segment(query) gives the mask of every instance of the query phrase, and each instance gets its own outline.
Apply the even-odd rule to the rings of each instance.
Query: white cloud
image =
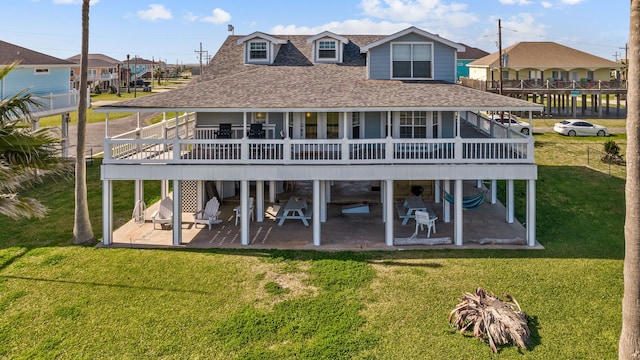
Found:
[[[173,17],[170,11],[160,4],[150,4],[148,10],[141,10],[136,13],[138,17],[144,20],[154,21],[159,20],[168,20]]]
[[[199,18],[199,17],[191,12],[187,11],[183,17],[184,20],[190,22],[194,22],[200,19]]]
[[[542,1],[541,4],[544,8],[549,8],[553,7],[553,4],[551,2],[547,1]]]
[[[341,22],[332,22],[314,27],[299,26],[293,25],[278,25],[270,29],[270,33],[277,34],[288,34],[292,35],[301,34],[317,34],[327,30],[339,34],[381,34],[385,35],[394,33],[402,30],[412,25],[407,23],[393,23],[385,21],[379,22],[375,22],[369,19],[363,19],[361,20],[349,20]]]
[[[541,23],[536,23],[536,17],[529,13],[520,13],[507,19],[501,20],[502,34],[502,47],[505,48],[523,41],[545,41],[549,26]],[[475,40],[479,47],[485,49],[490,52],[494,52],[498,50],[498,46],[497,26],[495,27],[487,28],[482,36]],[[497,19],[491,19],[493,24]]]
[[[522,5],[526,5],[531,4],[531,1],[527,0],[499,0],[501,4],[510,5],[515,5],[513,4]]]
[[[440,0],[362,0],[360,5],[365,15],[386,20],[414,23],[423,21],[434,22],[437,27],[443,23],[447,23],[451,26],[459,27],[468,25],[470,21],[474,22],[477,21],[477,17],[471,13],[465,12],[467,5],[458,3],[446,3]]]
[[[205,22],[209,22],[217,25],[224,24],[230,21],[231,19],[231,15],[227,12],[222,9],[218,8],[216,8],[212,11],[212,15],[207,17],[203,17],[201,20]]]
[[[585,0],[561,0],[562,5],[563,4],[570,5],[575,5],[580,3],[584,1]]]

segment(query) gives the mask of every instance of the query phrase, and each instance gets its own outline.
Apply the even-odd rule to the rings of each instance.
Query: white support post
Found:
[[[243,128],[242,139],[248,138],[247,137],[247,117],[248,113],[247,112],[243,112]]]
[[[348,128],[349,130],[348,116],[348,112],[343,112],[343,139],[347,140],[349,137],[349,133]]]
[[[105,116],[105,138],[108,138],[109,136],[109,113],[106,113]]]
[[[386,213],[387,209],[386,202],[386,183],[382,180],[381,179],[379,183],[381,196],[380,201],[382,205],[382,221],[386,223]]]
[[[460,132],[460,117],[459,112],[455,112],[455,116],[456,130],[456,138],[460,138],[461,137]]]
[[[285,112],[284,115],[285,120],[284,123],[285,124],[284,129],[285,135],[285,139],[289,139],[290,138],[289,129],[290,121],[289,116],[289,112]]]
[[[221,199],[217,199],[221,202],[224,198],[224,181],[220,180],[216,180],[216,189],[220,198]]]
[[[477,179],[476,182],[476,187],[479,189],[483,188],[482,187],[482,179]]]
[[[102,199],[103,226],[103,245],[110,245],[113,241],[113,218],[112,203],[113,199],[112,194],[113,187],[112,186],[112,180],[103,180]]]
[[[321,238],[320,203],[320,180],[313,180],[313,213],[312,217],[313,227],[313,246],[320,246],[321,242]]]
[[[387,138],[392,138],[392,113],[393,112],[389,111],[387,113]]]
[[[61,114],[61,130],[62,150],[62,154],[61,154],[63,158],[69,158],[69,147],[70,143],[69,134],[69,126],[70,118],[69,113]]]
[[[271,180],[270,182],[269,180],[269,199],[270,203],[275,203],[276,197],[276,184],[277,184],[275,180]]]
[[[256,210],[256,221],[259,222],[263,222],[264,218],[264,188],[265,182],[262,180],[257,180],[256,183],[256,196],[255,200]]]
[[[463,194],[463,188],[462,190],[463,181],[460,179],[456,179],[454,185],[455,183],[455,189],[454,193],[455,203],[454,209],[455,213],[454,220],[454,239],[455,245],[459,246],[463,246],[463,210],[462,206]]]
[[[161,184],[160,193],[161,199],[163,199],[168,196],[169,192],[169,186],[168,180],[160,180]]]
[[[527,245],[531,247],[535,245],[536,239],[536,180],[532,179],[527,180],[527,218],[526,222],[527,238]]]
[[[181,229],[182,215],[181,192],[181,180],[173,180],[173,221],[172,225],[173,245],[181,245],[182,233]]]
[[[144,181],[138,179],[134,181],[134,208],[139,201],[144,201]]]
[[[383,205],[386,210],[385,215],[385,244],[388,246],[394,246],[394,221],[393,217],[394,215],[393,206],[394,208],[393,200],[394,196],[393,194],[394,180],[384,180],[385,194],[385,200]]]
[[[448,201],[444,200],[443,201],[443,215],[444,219],[442,220],[446,223],[449,223],[451,220],[451,205]],[[450,185],[450,180],[444,180],[444,191],[447,193],[451,194]]]
[[[506,220],[509,224],[514,222],[514,180],[510,178],[507,182],[506,207]]]
[[[249,245],[250,235],[249,230],[250,232],[249,224],[250,226],[249,209],[249,180],[241,180],[240,185],[240,193],[241,215],[241,245]]]
[[[138,132],[141,128],[141,121],[140,112],[137,112],[137,118],[136,116],[137,124],[136,130],[138,130]]]
[[[331,188],[333,184],[333,182],[331,181],[326,181],[325,184],[326,191],[325,192],[325,200],[327,204],[331,202]]]
[[[441,180],[435,180],[434,189],[435,194],[434,195],[434,203],[440,203],[441,201]]]
[[[326,184],[329,182],[325,180],[320,180],[320,201],[321,199],[320,206],[320,221],[325,224],[327,216],[326,193]]]
[[[197,181],[196,182],[196,209],[199,210],[204,208],[205,207],[205,203],[204,199],[205,197],[204,182],[205,181],[199,180]]]
[[[492,179],[491,182],[491,204],[496,204],[497,200],[497,181],[496,179]]]

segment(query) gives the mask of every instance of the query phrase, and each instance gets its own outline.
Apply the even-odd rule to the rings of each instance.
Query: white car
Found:
[[[594,124],[583,120],[577,119],[569,119],[556,123],[555,122],[554,131],[560,134],[570,136],[608,136],[608,131],[606,127]]]
[[[501,120],[500,114],[495,114],[491,117],[494,122],[502,123],[505,127],[509,127],[514,130],[520,132],[525,135],[529,135],[531,132],[530,126],[528,123],[524,122],[518,120],[512,116],[505,114]]]

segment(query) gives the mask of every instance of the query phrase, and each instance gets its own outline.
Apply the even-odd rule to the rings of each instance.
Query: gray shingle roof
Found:
[[[104,54],[88,54],[88,67],[99,67],[104,68],[111,67],[115,67],[121,62]],[[79,54],[74,56],[66,59],[76,64],[80,64],[81,58],[81,54]]]
[[[360,53],[360,47],[378,40],[384,36],[342,35],[350,40],[344,50],[344,61],[340,64],[312,64],[312,45],[306,42],[310,35],[274,36],[288,41],[282,45],[272,65],[252,65],[243,63],[243,46],[237,44],[238,35],[228,37],[205,70],[201,80],[193,82],[180,89],[104,106],[104,110],[132,108],[145,109],[208,109],[212,111],[221,111],[225,109],[335,109],[438,108],[442,109],[499,107],[508,108],[539,108],[534,104],[521,100],[510,98],[449,83],[428,81],[367,80],[366,67],[366,55]]]
[[[0,41],[0,65],[8,65],[16,61],[20,61],[20,65],[71,65],[71,62],[48,55],[22,47],[2,41]]]

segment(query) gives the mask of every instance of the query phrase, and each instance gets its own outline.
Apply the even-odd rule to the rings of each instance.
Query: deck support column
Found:
[[[444,200],[443,203],[443,221],[448,224],[451,220],[451,205],[448,201]],[[450,193],[450,180],[444,180],[444,192],[451,194]]]
[[[61,128],[62,150],[62,154],[61,154],[63,158],[69,158],[69,147],[70,143],[69,136],[69,126],[70,118],[69,113],[61,114]]]
[[[532,179],[527,180],[527,208],[526,221],[527,241],[527,245],[531,247],[535,245],[536,237],[536,180]]]
[[[249,180],[241,180],[240,185],[240,194],[241,216],[241,229],[240,233],[241,241],[241,245],[249,245],[250,235],[249,230],[249,224],[250,220],[249,215]]]
[[[180,245],[182,242],[182,233],[181,229],[182,215],[181,192],[181,180],[173,180],[173,212],[172,233],[173,245]]]
[[[329,182],[325,180],[320,180],[320,201],[321,199],[320,206],[320,220],[322,223],[326,223],[327,213],[326,190],[326,187]]]
[[[265,185],[263,180],[256,180],[256,193],[255,197],[256,213],[256,222],[264,222],[264,185]]]
[[[454,241],[455,245],[459,246],[463,246],[463,210],[462,206],[463,194],[463,181],[460,179],[456,179],[454,182],[455,189],[454,190],[454,203],[455,201],[454,209],[455,213],[454,218]]]
[[[139,179],[134,181],[134,207],[140,201],[144,202],[144,181]]]
[[[161,200],[168,196],[169,192],[168,180],[160,180],[161,184],[160,189],[160,194]]]
[[[496,204],[497,200],[497,181],[496,179],[492,179],[491,182],[491,204]]]
[[[394,188],[394,180],[384,180],[385,195],[385,199],[383,205],[385,209],[385,244],[388,246],[394,246],[394,218],[393,220],[394,212],[393,208],[394,206],[394,196],[393,192]]]
[[[312,217],[313,227],[313,246],[320,246],[321,242],[321,225],[320,218],[321,220],[320,207],[321,198],[320,193],[320,180],[313,180],[313,213]]]
[[[514,222],[514,181],[513,179],[509,179],[508,181],[507,179],[506,200],[507,204],[506,205],[506,220],[509,224]]]
[[[441,180],[435,180],[434,185],[434,203],[440,203],[441,199]]]
[[[328,204],[331,202],[331,193],[332,181],[327,180],[325,183],[325,189],[326,187],[325,194],[325,203]]]
[[[112,180],[103,180],[102,185],[102,203],[103,225],[103,245],[110,245],[113,240],[113,218],[112,203],[113,199],[112,194],[113,187],[112,184]]]
[[[276,181],[274,180],[270,180],[269,183],[269,202],[271,203],[275,203],[276,197]]]

